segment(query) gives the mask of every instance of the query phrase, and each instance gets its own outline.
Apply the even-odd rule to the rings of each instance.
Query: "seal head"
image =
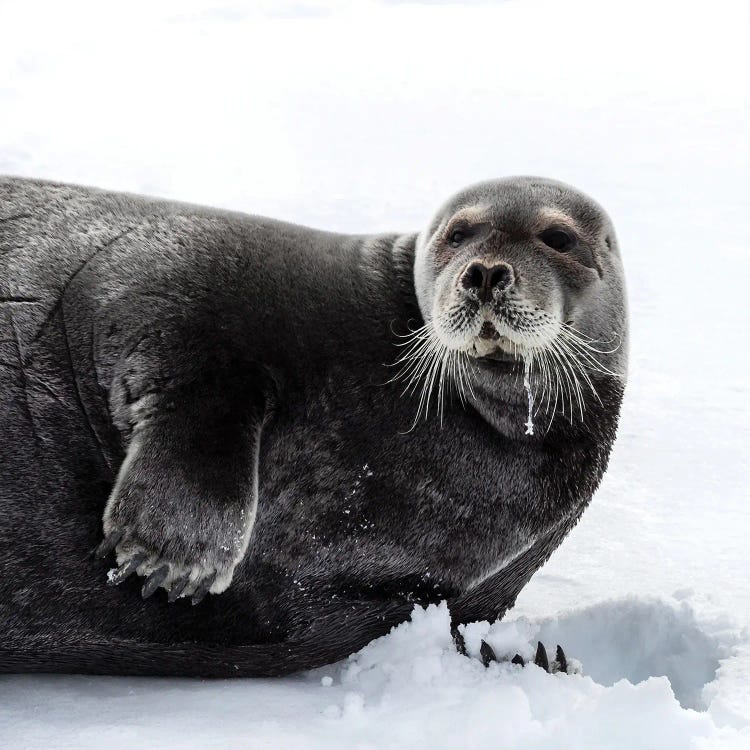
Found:
[[[569,418],[584,411],[587,399],[595,396],[597,375],[624,378],[626,363],[626,313],[622,266],[612,222],[600,206],[581,192],[560,182],[534,177],[514,177],[478,184],[457,194],[442,208],[418,239],[415,256],[415,289],[425,325],[420,334],[447,364],[442,369],[452,378],[461,396],[471,398],[477,391],[484,395],[483,401],[522,401],[524,392],[516,386],[519,372],[524,369],[528,385],[534,387],[537,406],[551,415],[561,411]]]

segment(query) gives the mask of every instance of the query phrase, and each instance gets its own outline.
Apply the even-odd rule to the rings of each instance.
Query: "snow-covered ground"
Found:
[[[286,679],[221,682],[64,677],[0,677],[0,748],[602,748],[750,747],[750,458],[750,272],[748,106],[750,79],[748,6],[731,0],[685,2],[510,0],[506,2],[216,2],[103,2],[4,0],[0,5],[0,172],[55,178],[224,206],[334,229],[364,231],[419,228],[449,193],[480,178],[523,173],[550,175],[579,186],[605,204],[618,226],[628,274],[632,322],[631,375],[620,433],[608,475],[585,518],[529,585],[504,623],[469,625],[466,640],[475,653],[483,636],[502,654],[530,653],[538,637],[552,647],[559,642],[582,663],[584,676],[547,675],[537,668],[482,664],[454,653],[445,607],[432,607],[342,664]]]

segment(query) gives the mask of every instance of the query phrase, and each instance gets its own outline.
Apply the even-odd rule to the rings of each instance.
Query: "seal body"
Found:
[[[0,457],[0,670],[222,676],[281,674],[342,658],[408,617],[414,604],[448,599],[455,622],[499,617],[580,517],[606,468],[622,398],[622,379],[602,370],[588,373],[597,390],[581,420],[556,418],[533,436],[524,433],[528,402],[515,368],[472,360],[473,391],[448,399],[415,422],[420,392],[406,393],[397,376],[400,340],[429,320],[430,290],[436,286],[423,257],[442,220],[421,235],[345,236],[239,214],[47,182],[0,178]],[[625,336],[619,257],[574,292],[584,320],[591,306],[605,304]],[[110,581],[135,570],[170,592],[141,599],[139,578]],[[103,534],[111,539],[121,570],[107,576],[113,562],[91,556]],[[512,185],[502,186],[505,214],[529,209],[528,196],[514,207]]]

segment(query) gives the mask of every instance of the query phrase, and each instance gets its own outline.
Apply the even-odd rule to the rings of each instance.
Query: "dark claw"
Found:
[[[147,552],[139,552],[120,566],[108,582],[112,585],[116,586],[123,582],[127,578],[140,566],[147,556]]]
[[[538,642],[538,645],[534,663],[538,666],[542,668],[549,673],[549,663],[547,653],[545,648],[541,642]]]
[[[105,557],[113,550],[123,537],[125,531],[119,530],[110,533],[97,547],[94,552],[94,556],[98,559],[101,559]]]
[[[512,658],[511,663],[524,667],[525,666],[525,662],[523,658],[520,654],[517,654]]]
[[[190,573],[186,573],[174,582],[169,592],[168,598],[168,602],[172,603],[178,599],[187,586],[190,580]]]
[[[490,663],[497,660],[495,653],[491,646],[482,639],[480,649],[480,657],[482,662],[485,667],[488,667]]]
[[[463,636],[458,629],[458,628],[451,628],[451,633],[456,650],[460,654],[464,656],[468,656],[467,655],[465,640]]]
[[[149,598],[165,580],[169,572],[169,565],[165,564],[150,574],[147,579],[142,588],[141,593],[143,599]]]
[[[568,668],[567,661],[565,654],[563,650],[560,645],[557,645],[556,654],[556,660],[559,667],[559,671],[566,673]]]
[[[192,595],[191,602],[193,606],[199,604],[204,598],[208,592],[216,577],[216,572],[214,572],[201,582],[201,583]]]

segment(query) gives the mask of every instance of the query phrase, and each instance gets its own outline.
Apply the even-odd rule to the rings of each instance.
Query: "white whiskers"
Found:
[[[601,404],[592,375],[599,374],[620,377],[602,363],[601,357],[616,352],[620,344],[611,349],[598,348],[598,343],[569,324],[554,322],[555,334],[547,339],[541,334],[546,326],[552,324],[551,316],[542,315],[541,326],[537,316],[536,325],[514,327],[512,346],[514,356],[523,361],[523,382],[518,384],[526,390],[528,405],[526,434],[534,435],[534,418],[542,412],[550,415],[548,430],[558,412],[572,424],[575,419],[584,420],[588,391]],[[437,334],[435,322],[431,321],[402,337],[404,352],[393,365],[401,367],[391,381],[404,380],[403,395],[418,396],[417,411],[410,432],[421,418],[428,416],[432,399],[436,396],[436,408],[442,425],[446,397],[454,391],[463,405],[469,395],[475,399],[472,379],[475,375],[472,359],[466,351],[448,347]],[[452,326],[445,326],[448,331],[465,327],[468,321],[465,316],[459,321],[453,312]]]
[[[561,324],[556,335],[544,346],[538,345],[523,347],[522,355],[525,366],[525,380],[531,382],[535,364],[537,371],[533,380],[537,387],[532,395],[529,389],[530,398],[537,404],[535,415],[541,411],[550,414],[549,429],[560,404],[559,410],[571,425],[576,417],[583,421],[586,407],[586,391],[590,392],[594,399],[601,404],[601,399],[592,378],[593,372],[614,377],[621,377],[602,363],[600,356],[614,353],[619,349],[620,343],[611,349],[602,349],[597,347],[598,342],[582,333],[569,324]],[[609,343],[618,338],[616,334]]]
[[[419,393],[417,412],[410,431],[414,428],[422,416],[427,417],[433,394],[437,389],[437,410],[442,425],[445,397],[454,389],[463,405],[467,393],[473,393],[471,383],[471,374],[467,354],[462,351],[448,348],[439,338],[431,322],[402,337],[406,340],[398,345],[406,348],[404,352],[393,365],[401,365],[401,369],[389,382],[401,379],[406,383],[402,395],[412,395]]]

